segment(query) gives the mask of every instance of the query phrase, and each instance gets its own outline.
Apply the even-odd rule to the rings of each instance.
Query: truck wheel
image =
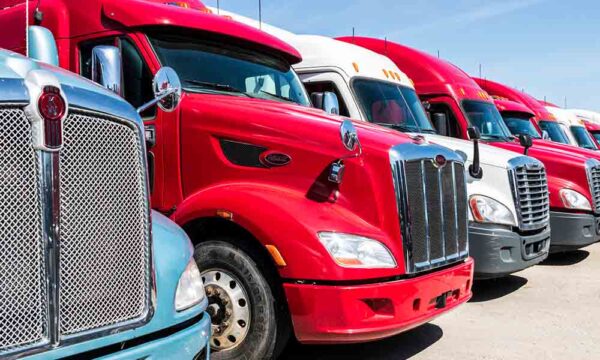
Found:
[[[281,312],[277,310],[276,300],[267,280],[257,265],[247,253],[228,242],[217,240],[196,244],[194,257],[201,272],[209,304],[207,311],[211,315],[212,329],[212,336],[210,342],[212,352],[211,358],[222,360],[229,359],[269,359],[273,357],[277,341],[284,341],[288,339],[278,339],[277,316],[281,316]]]

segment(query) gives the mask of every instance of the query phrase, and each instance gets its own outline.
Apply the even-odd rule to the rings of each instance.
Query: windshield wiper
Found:
[[[274,94],[263,90],[259,90],[259,92],[268,96],[278,99],[288,102],[295,103],[293,100],[280,95]]]
[[[435,130],[431,129],[421,129],[420,132],[430,134],[437,134],[439,133]]]
[[[252,97],[249,94],[237,88],[227,84],[222,84],[202,81],[190,79],[184,79],[183,82],[191,85],[208,89],[212,89],[222,91],[234,93],[242,94],[248,97]]]
[[[487,138],[488,139],[498,140],[509,141],[510,139],[505,136],[492,134],[487,134],[480,136],[485,139]]]
[[[405,125],[401,124],[395,124],[380,122],[373,122],[373,124],[374,124],[387,127],[392,129],[397,130],[404,132],[421,132],[418,128]]]

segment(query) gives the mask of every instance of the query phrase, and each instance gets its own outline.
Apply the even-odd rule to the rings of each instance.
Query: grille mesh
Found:
[[[546,226],[548,222],[550,209],[549,206],[549,197],[547,181],[545,169],[541,166],[529,167],[526,165],[516,166],[514,170],[517,198],[517,203],[519,208],[520,224],[521,228],[526,229],[532,229]]]
[[[142,165],[141,143],[137,132],[127,126],[106,119],[84,115],[70,114],[64,124],[64,147],[60,154],[61,209],[60,286],[60,330],[65,335],[102,327],[142,317],[148,309],[149,267],[149,244],[148,213],[145,189],[145,170]]]
[[[0,287],[0,352],[42,341],[47,335],[47,292],[45,284],[44,249],[42,233],[42,210],[40,206],[39,165],[37,156],[32,146],[31,127],[22,110],[14,109],[0,108]]]
[[[408,204],[403,207],[405,212],[403,216],[408,220],[403,223],[405,244],[407,248],[407,271],[416,272],[430,269],[448,264],[466,257],[468,253],[467,230],[467,200],[465,188],[464,168],[462,164],[457,162],[448,162],[446,166],[440,169],[433,165],[431,159],[406,161],[404,167],[404,177],[401,171],[396,171],[397,183],[406,185],[405,191]],[[396,169],[402,168],[395,164]]]
[[[596,213],[600,213],[600,164],[592,167],[588,170],[589,176],[590,188],[594,201],[594,208]]]

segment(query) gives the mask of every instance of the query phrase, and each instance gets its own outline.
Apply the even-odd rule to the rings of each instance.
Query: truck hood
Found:
[[[513,151],[500,149],[480,142],[479,146],[480,156],[480,161],[482,165],[492,166],[506,169],[510,160],[523,155],[521,153],[517,153]],[[426,139],[429,142],[441,145],[449,148],[458,153],[464,159],[466,154],[465,162],[472,162],[473,158],[473,144],[471,141],[432,134],[422,134]]]
[[[52,74],[59,82],[69,105],[84,109],[100,112],[136,121],[141,125],[141,120],[133,107],[116,94],[90,81],[66,70],[33,60],[16,53],[0,49],[0,84],[6,85],[9,81],[17,84],[3,89],[2,99],[20,102],[30,101],[24,82],[29,72],[35,70],[45,70]]]
[[[567,151],[559,147],[555,147],[542,145],[538,145],[536,141],[534,144],[528,151],[528,155],[532,157],[538,158],[544,162],[551,161],[554,159],[559,159],[567,161],[572,161],[574,164],[578,162],[583,163],[589,157],[587,157],[576,152]],[[495,147],[499,147],[503,149],[523,154],[523,147],[516,141],[514,142],[496,142],[490,143]]]
[[[559,150],[563,153],[572,154],[582,156],[586,158],[592,158],[600,160],[600,151],[586,149],[577,146],[559,143],[547,140],[534,139],[534,146],[538,147],[553,150],[551,149]]]
[[[231,118],[242,117],[249,126],[247,131],[252,131],[250,125],[261,127],[266,132],[258,136],[264,136],[267,131],[274,135],[278,134],[288,137],[295,138],[300,141],[319,143],[332,149],[336,149],[344,155],[348,154],[341,141],[339,129],[342,121],[351,119],[328,114],[322,110],[284,102],[235,96],[184,92],[182,104],[189,111],[198,112],[197,116],[202,116],[202,111],[218,112],[222,118],[225,113]],[[418,144],[428,144],[422,138],[408,135],[396,131],[360,121],[353,121],[358,133],[359,139],[363,148],[371,148],[387,152],[392,146],[402,143],[410,142]],[[277,124],[276,128],[273,124]]]

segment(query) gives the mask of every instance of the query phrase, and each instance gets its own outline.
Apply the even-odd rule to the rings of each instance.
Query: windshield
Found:
[[[355,79],[352,84],[362,110],[370,122],[408,132],[415,132],[436,133],[428,118],[414,89],[387,82],[367,79]]]
[[[585,128],[580,126],[571,126],[570,129],[577,142],[580,147],[587,149],[596,150],[598,149],[596,145],[591,137]]]
[[[172,67],[179,75],[184,90],[190,92],[213,93],[258,98],[295,103],[306,106],[311,104],[298,77],[289,64],[285,60],[258,52],[226,44],[202,40],[202,36],[186,34],[175,30],[165,32],[163,28],[160,32],[150,32],[148,37],[162,65]]]
[[[499,140],[506,141],[512,139],[512,135],[503,120],[499,112],[494,104],[485,102],[470,100],[465,100],[462,104],[464,110],[471,125],[476,126],[479,130],[481,134],[481,138],[485,140]]]
[[[502,117],[505,123],[512,134],[516,136],[523,134],[527,134],[536,139],[540,139],[541,137],[538,131],[532,123],[527,115],[514,113],[502,113]]]
[[[559,123],[552,121],[543,120],[539,121],[539,125],[542,130],[547,132],[551,140],[557,142],[565,144],[570,144],[567,136],[560,127]]]

